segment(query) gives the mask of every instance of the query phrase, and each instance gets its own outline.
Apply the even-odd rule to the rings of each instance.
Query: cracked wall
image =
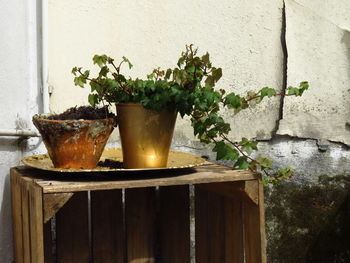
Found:
[[[346,125],[350,118],[350,32],[344,29],[350,27],[350,20],[347,21],[348,13],[340,13],[339,9],[333,10],[333,5],[326,3],[331,1],[326,1],[318,7],[314,1],[295,1],[287,0],[286,5],[286,38],[288,57],[288,68],[287,75],[288,85],[293,85],[299,80],[306,80],[310,81],[311,89],[301,98],[286,97],[284,102],[283,115],[277,134],[282,135],[288,135],[303,138],[325,139],[350,145],[350,132]],[[350,4],[346,1],[342,1],[344,10],[350,11]]]

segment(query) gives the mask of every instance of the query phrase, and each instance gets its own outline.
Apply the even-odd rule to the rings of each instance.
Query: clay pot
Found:
[[[116,124],[115,118],[92,120],[50,120],[44,117],[46,115],[35,115],[33,118],[33,122],[41,134],[49,155],[53,163],[54,167],[61,168],[91,169],[95,168],[101,156],[108,139]]]
[[[165,109],[159,112],[146,109],[140,104],[132,103],[121,104],[117,104],[117,109],[118,123],[122,146],[123,158],[123,167],[128,169],[135,168],[159,168],[166,167],[173,133],[177,115],[177,111],[169,111]]]

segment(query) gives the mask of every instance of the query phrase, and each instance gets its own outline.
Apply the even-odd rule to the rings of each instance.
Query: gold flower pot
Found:
[[[117,104],[117,109],[118,123],[121,140],[123,156],[123,166],[128,169],[135,168],[157,168],[166,167],[174,128],[177,115],[177,111],[169,111],[165,109],[159,112],[146,109],[140,104],[132,103],[127,103],[123,104]]]

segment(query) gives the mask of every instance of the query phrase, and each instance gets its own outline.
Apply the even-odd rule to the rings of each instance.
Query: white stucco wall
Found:
[[[38,111],[40,100],[38,96],[37,67],[37,49],[36,14],[36,9],[35,2],[20,0],[0,1],[0,61],[0,116],[1,122],[0,129],[11,129],[27,127],[31,128],[31,116]],[[11,200],[9,180],[9,168],[20,164],[20,160],[22,156],[31,152],[35,152],[38,141],[37,139],[21,140],[15,137],[0,137],[0,261],[5,263],[12,262],[13,258],[12,245]]]
[[[156,66],[167,67],[174,66],[181,51],[186,43],[194,43],[204,52],[209,50],[215,64],[223,68],[223,77],[217,87],[243,94],[249,90],[256,90],[264,86],[269,86],[282,91],[284,73],[289,85],[296,85],[301,81],[306,80],[310,81],[311,89],[301,98],[285,97],[282,110],[280,98],[273,98],[250,110],[244,111],[234,117],[230,110],[223,114],[231,123],[233,131],[230,136],[235,139],[245,136],[250,138],[271,139],[273,132],[277,130],[277,134],[308,138],[323,139],[350,144],[350,136],[346,123],[350,121],[350,94],[348,88],[350,84],[350,66],[349,57],[350,51],[349,22],[350,3],[344,0],[335,2],[329,1],[278,0],[272,1],[221,1],[219,5],[214,1],[156,1],[148,2],[110,1],[92,1],[86,0],[73,3],[67,0],[49,2],[49,22],[50,40],[49,61],[50,69],[49,82],[53,89],[51,100],[51,109],[57,113],[69,107],[87,103],[86,98],[88,91],[72,86],[73,78],[69,70],[74,66],[92,67],[91,58],[95,53],[106,53],[118,58],[125,54],[135,65],[130,75],[143,77]],[[193,143],[192,129],[187,120],[178,120],[174,136],[184,144]],[[283,53],[281,42],[282,28],[282,9],[285,1],[286,9],[286,38],[287,54]],[[284,72],[284,57],[286,55],[288,72]],[[280,110],[284,114],[280,121]],[[118,135],[112,138],[118,141]]]
[[[280,0],[246,1],[226,0],[218,2],[213,0],[199,1],[180,0],[176,1],[167,0],[147,1],[113,1],[109,0],[99,1],[73,1],[63,0],[49,2],[49,83],[53,88],[51,99],[51,111],[60,112],[71,106],[87,103],[88,89],[84,90],[73,86],[73,78],[70,72],[73,66],[93,67],[91,59],[94,54],[106,53],[116,58],[126,55],[134,65],[132,76],[144,77],[151,72],[154,67],[159,66],[166,68],[175,66],[179,55],[186,45],[192,43],[199,47],[201,52],[209,51],[214,63],[223,68],[223,77],[218,87],[230,91],[234,90],[242,94],[248,90],[256,90],[267,85],[280,90],[282,85],[282,76],[281,71],[283,56],[280,42],[282,7],[284,3]],[[271,138],[271,132],[275,127],[279,112],[279,99],[275,98],[256,109],[257,118],[253,122],[250,114],[243,113],[231,120],[231,113],[226,113],[236,131],[231,135],[237,138],[242,135],[253,138],[258,131],[261,138]],[[177,136],[193,139],[189,122],[178,120],[176,132]]]

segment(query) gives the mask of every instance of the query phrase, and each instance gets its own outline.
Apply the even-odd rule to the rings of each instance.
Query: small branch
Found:
[[[93,79],[86,77],[84,75],[81,71],[81,69],[78,69],[78,72],[82,77],[83,75],[85,79],[95,83],[98,84],[100,84],[95,80],[97,79]]]
[[[245,157],[251,161],[253,161],[258,165],[259,165],[261,169],[265,174],[267,176],[271,176],[266,169],[267,168],[262,167],[262,165],[256,160],[252,158],[242,151],[237,143],[232,141],[229,139],[223,134],[221,134],[221,137],[225,140],[231,144],[239,151],[241,155]]]
[[[117,72],[119,75],[120,69],[120,68],[122,64],[124,61],[121,61],[118,67],[117,68],[113,61],[110,61],[110,63],[114,68]]]

